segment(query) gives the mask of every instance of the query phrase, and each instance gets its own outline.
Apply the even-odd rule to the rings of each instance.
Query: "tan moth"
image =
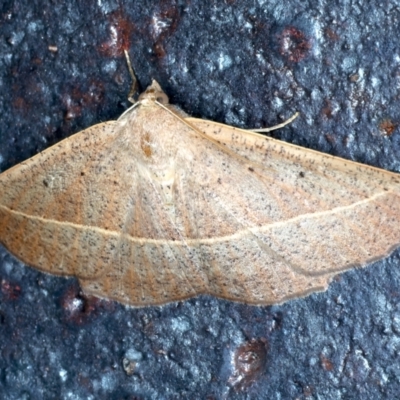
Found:
[[[189,117],[176,107],[171,106],[157,82],[153,82],[137,102],[117,120],[96,125],[74,135],[0,175],[0,242],[13,254],[25,263],[52,274],[77,276],[84,292],[135,306],[162,304],[205,293],[230,300],[263,305],[277,303],[326,289],[335,274],[386,256],[400,243],[400,182],[399,175],[292,145],[255,133],[208,121]]]

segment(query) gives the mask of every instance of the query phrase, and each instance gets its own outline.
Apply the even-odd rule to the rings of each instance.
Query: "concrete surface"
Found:
[[[0,168],[1,172],[66,137],[93,124],[118,117],[127,108],[130,79],[121,50],[128,49],[142,89],[155,77],[173,102],[192,115],[247,128],[275,125],[299,110],[302,115],[288,127],[273,133],[276,138],[400,173],[399,91],[400,73],[399,23],[400,9],[396,2],[299,1],[285,2],[271,0],[203,1],[145,1],[49,2],[5,0],[0,6]],[[340,275],[326,292],[272,307],[257,307],[223,301],[206,296],[161,307],[130,309],[115,303],[83,297],[75,280],[48,276],[22,265],[1,247],[0,254],[0,399],[37,399],[395,399],[400,391],[400,252],[369,267]]]

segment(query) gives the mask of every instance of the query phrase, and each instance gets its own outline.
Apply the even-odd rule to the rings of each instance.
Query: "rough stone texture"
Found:
[[[69,135],[98,122],[117,118],[128,105],[126,98],[131,83],[121,50],[128,48],[142,89],[155,77],[173,101],[192,115],[243,127],[269,126],[280,122],[297,110],[302,114],[291,126],[274,133],[275,137],[315,149],[395,171],[400,171],[400,134],[397,126],[400,116],[398,97],[400,52],[398,43],[400,10],[393,2],[337,2],[225,1],[153,1],[43,2],[23,0],[1,2],[0,14],[0,170],[8,168]],[[0,394],[2,399],[302,399],[394,399],[400,391],[398,354],[400,346],[400,253],[364,269],[342,274],[327,292],[273,307],[254,307],[203,297],[162,307],[130,309],[115,303],[80,296],[75,280],[50,277],[25,267],[2,248],[0,254]],[[265,351],[265,370],[260,374],[258,365],[246,371],[258,370],[256,375],[239,380],[236,374],[247,369],[233,365],[237,349],[251,348],[255,340],[257,351]],[[257,353],[244,354],[240,361],[252,365]]]

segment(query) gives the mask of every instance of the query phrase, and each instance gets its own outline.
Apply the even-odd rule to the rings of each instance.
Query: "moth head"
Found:
[[[162,90],[159,84],[154,80],[153,80],[151,85],[139,96],[139,101],[143,102],[141,104],[146,103],[146,99],[152,102],[157,101],[163,105],[167,105],[169,102],[169,100],[167,96]]]

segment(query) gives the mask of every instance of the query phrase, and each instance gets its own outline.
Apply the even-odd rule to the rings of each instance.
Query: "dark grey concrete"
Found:
[[[248,0],[228,1],[147,1],[47,2],[23,0],[2,2],[0,6],[0,171],[8,168],[72,134],[95,123],[118,117],[126,107],[130,80],[121,50],[128,48],[142,89],[155,77],[173,102],[192,115],[243,127],[269,126],[280,122],[298,110],[302,114],[292,125],[274,133],[275,137],[321,151],[400,172],[400,133],[396,126],[400,119],[399,86],[400,66],[399,29],[400,11],[395,2],[299,1]],[[205,297],[155,308],[129,309],[115,303],[81,297],[75,281],[45,275],[24,266],[0,248],[0,399],[396,399],[400,390],[400,267],[399,252],[369,267],[340,275],[327,292],[273,307],[253,307]],[[255,339],[261,354],[265,350],[265,367],[249,378],[233,378],[235,350]],[[385,136],[383,126],[395,126],[390,136]],[[58,46],[55,53],[49,46]]]

